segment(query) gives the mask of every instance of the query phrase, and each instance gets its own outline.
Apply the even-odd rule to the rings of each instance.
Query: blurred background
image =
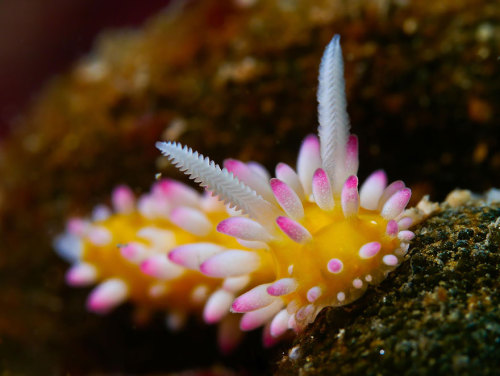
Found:
[[[128,0],[74,0],[70,1],[60,0],[2,0],[0,4],[0,81],[2,90],[0,92],[0,138],[8,132],[10,121],[38,91],[46,80],[70,66],[73,61],[89,51],[97,34],[103,29],[122,27],[132,27],[141,25],[146,18],[168,5],[169,0],[150,0],[146,1]]]

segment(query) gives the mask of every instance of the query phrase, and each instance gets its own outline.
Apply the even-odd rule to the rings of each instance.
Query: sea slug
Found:
[[[241,332],[264,326],[264,343],[269,346],[289,329],[298,332],[315,319],[322,307],[346,305],[360,297],[370,284],[377,284],[403,260],[414,234],[407,229],[412,225],[412,212],[404,210],[412,193],[401,180],[388,184],[386,175],[381,169],[372,173],[358,190],[358,139],[349,133],[349,122],[346,105],[342,55],[339,36],[335,36],[326,48],[320,67],[318,94],[319,110],[319,137],[313,134],[306,137],[299,152],[296,170],[284,163],[277,164],[275,179],[258,163],[227,159],[222,169],[209,159],[187,147],[174,142],[158,142],[157,147],[179,168],[206,189],[203,195],[183,184],[172,180],[159,180],[149,192],[136,199],[130,188],[120,185],[112,194],[112,210],[104,206],[96,207],[90,219],[75,218],[68,221],[67,231],[56,239],[55,246],[59,254],[73,264],[66,275],[69,285],[82,286],[96,284],[87,301],[88,310],[104,314],[128,299],[141,309],[167,311],[167,322],[172,329],[179,328],[189,313],[200,314],[208,324],[219,322],[219,343],[223,350],[231,350],[241,336]],[[211,195],[216,194],[227,206]]]
[[[216,226],[218,231],[253,247],[248,253],[260,252],[264,248],[273,258],[274,278],[253,288],[236,298],[231,307],[232,312],[244,313],[240,325],[241,329],[248,330],[269,323],[271,336],[281,336],[288,328],[298,331],[313,320],[323,307],[345,305],[361,296],[369,284],[377,284],[402,262],[414,233],[408,230],[413,220],[404,214],[411,192],[401,180],[388,184],[386,175],[381,169],[372,173],[358,190],[358,141],[356,136],[349,134],[349,119],[346,109],[345,88],[340,37],[336,34],[325,50],[320,67],[318,92],[319,138],[314,135],[306,137],[299,152],[296,171],[282,162],[276,166],[276,177],[268,181],[267,173],[236,160],[227,160],[223,169],[207,158],[187,147],[175,142],[158,142],[156,146],[180,169],[201,185],[244,214],[225,219]],[[235,277],[247,259],[228,251],[222,251],[203,260],[199,268],[200,272],[213,277]],[[170,254],[171,261],[182,257],[183,249]]]

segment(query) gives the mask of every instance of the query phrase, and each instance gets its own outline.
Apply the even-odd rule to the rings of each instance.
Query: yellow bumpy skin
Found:
[[[323,307],[344,305],[360,297],[369,284],[377,284],[399,264],[406,253],[413,233],[407,230],[412,221],[404,212],[412,192],[400,180],[388,185],[386,175],[382,170],[374,171],[358,190],[358,139],[349,133],[349,121],[346,108],[342,55],[339,36],[335,36],[326,48],[320,67],[318,94],[319,125],[318,134],[306,137],[299,152],[296,171],[284,163],[277,164],[275,178],[271,179],[267,172],[254,162],[246,163],[235,160],[226,160],[223,168],[188,147],[172,142],[158,142],[157,146],[176,166],[205,187],[246,215],[227,218],[217,225],[217,230],[236,239],[248,247],[269,250],[274,262],[274,278],[258,285],[236,298],[231,307],[233,312],[244,313],[239,327],[246,331],[265,324],[271,337],[278,337],[290,328],[298,332],[308,323],[313,321]],[[207,259],[198,267],[202,273],[221,277],[231,275],[233,269],[240,269],[245,261],[233,256],[230,252],[224,251]]]

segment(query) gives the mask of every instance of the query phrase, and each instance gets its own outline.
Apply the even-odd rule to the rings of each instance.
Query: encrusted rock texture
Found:
[[[88,214],[95,204],[106,201],[113,186],[128,182],[138,194],[148,188],[158,170],[178,178],[153,146],[156,139],[174,139],[186,143],[219,162],[228,157],[260,161],[272,170],[280,160],[293,165],[302,137],[316,131],[316,92],[318,65],[325,46],[335,32],[340,34],[345,61],[348,105],[353,131],[360,137],[361,177],[382,166],[392,179],[402,178],[414,191],[415,203],[426,192],[436,201],[457,186],[479,191],[500,185],[498,135],[500,77],[497,58],[500,54],[500,9],[494,2],[485,0],[401,1],[356,1],[324,0],[316,1],[202,0],[193,2],[179,1],[139,29],[103,33],[91,53],[52,81],[22,115],[0,148],[0,369],[22,374],[86,374],[92,372],[159,372],[212,364],[220,358],[214,346],[213,329],[194,324],[185,332],[173,335],[163,329],[160,316],[143,329],[132,324],[133,307],[123,307],[111,316],[99,317],[85,313],[84,302],[86,292],[64,287],[63,276],[66,265],[53,254],[51,242],[68,216]],[[253,334],[237,354],[223,362],[259,374],[267,373],[271,354],[261,351],[257,333]],[[435,296],[452,297],[451,291],[431,290],[428,300]],[[434,264],[423,258],[411,263],[433,270]],[[458,367],[465,362],[465,356],[454,359]]]
[[[380,285],[371,289],[360,300],[346,307],[325,309],[308,330],[296,339],[288,352],[278,363],[277,375],[453,375],[497,375],[500,364],[500,203],[484,206],[470,202],[465,206],[454,208],[444,205],[441,211],[418,226],[406,261]]]

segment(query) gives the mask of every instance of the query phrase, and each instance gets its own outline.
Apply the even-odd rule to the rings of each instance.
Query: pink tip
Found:
[[[87,286],[95,282],[97,275],[97,271],[95,267],[89,264],[85,263],[74,264],[67,272],[66,275],[66,282],[71,286]]]
[[[220,222],[217,226],[217,231],[227,235],[235,237],[241,239],[251,241],[262,241],[264,242],[270,239],[270,236],[263,226],[251,219],[244,217],[231,217]]]
[[[341,196],[341,203],[343,211],[345,217],[349,217],[357,214],[359,209],[359,196],[357,186],[358,188],[358,180],[357,176],[353,175],[346,180],[342,189]]]
[[[113,279],[109,279],[103,282],[92,290],[87,300],[87,308],[91,311],[102,314],[109,312],[112,309],[126,300],[128,293],[128,287],[122,280],[114,278]]]
[[[398,260],[397,257],[391,254],[389,255],[385,255],[382,260],[383,260],[384,264],[388,265],[389,266],[395,266],[398,264]]]
[[[238,276],[250,273],[256,270],[260,265],[260,256],[252,251],[234,250],[228,250],[217,254],[209,258],[200,265],[200,271],[206,275],[213,277],[217,277],[222,278]]]
[[[398,223],[394,220],[390,220],[387,224],[386,229],[386,233],[391,237],[396,237],[398,233],[399,229]]]
[[[272,296],[267,293],[267,289],[271,284],[263,284],[257,286],[235,299],[232,304],[231,311],[241,313],[253,311],[260,308],[267,306],[278,299],[278,298]]]
[[[228,313],[235,295],[230,292],[220,289],[213,293],[208,300],[204,308],[203,317],[206,323],[210,324],[215,323],[219,321]]]
[[[151,256],[145,260],[140,264],[140,268],[143,273],[150,276],[163,280],[170,280],[176,278],[184,273],[185,269],[181,267],[170,262],[164,254],[156,254]]]
[[[124,185],[120,185],[113,190],[112,195],[112,204],[115,211],[119,213],[131,213],[134,209],[135,203],[135,199],[134,195],[132,191],[128,186]]]
[[[325,171],[321,167],[315,171],[312,180],[312,191],[316,204],[322,209],[328,211],[333,209],[334,205],[333,195],[331,186],[330,181]]]
[[[341,260],[337,258],[334,258],[328,261],[327,267],[328,271],[334,274],[336,274],[340,273],[343,269],[343,264]]]
[[[381,248],[381,244],[378,242],[371,242],[363,245],[358,252],[360,257],[363,259],[368,259],[373,257],[379,252]]]
[[[295,191],[288,185],[284,182],[278,179],[274,178],[270,180],[270,185],[276,199],[287,215],[294,219],[298,220],[302,219],[304,215],[304,211],[302,203],[299,197]]]
[[[272,284],[272,285],[267,288],[267,293],[273,296],[280,296],[288,294],[294,291],[297,287],[297,283],[295,279],[291,278],[285,278],[278,280]]]
[[[231,172],[236,176],[238,176],[238,173],[245,172],[247,172],[248,166],[247,166],[241,161],[234,159],[225,159],[223,164],[226,169],[230,172]]]
[[[381,215],[386,219],[393,219],[397,217],[405,208],[410,199],[411,195],[411,191],[409,188],[405,188],[393,194],[385,203],[381,211]]]
[[[203,243],[198,243],[187,244],[173,249],[168,253],[168,258],[174,263],[185,267],[192,270],[198,270],[201,264],[210,257],[222,251],[224,248],[218,245],[211,243]]]
[[[144,246],[138,243],[132,242],[128,244],[121,247],[120,248],[120,252],[123,257],[129,261],[134,262],[132,263],[137,263],[142,261],[146,255],[147,252]]]
[[[246,331],[252,330],[264,324],[269,321],[273,317],[281,310],[283,303],[280,301],[276,301],[264,307],[244,314],[240,322],[240,326],[241,330]]]
[[[302,244],[306,243],[312,239],[311,235],[307,229],[297,222],[290,218],[282,216],[279,216],[276,220],[276,222],[283,232],[292,240],[298,243]]]
[[[141,271],[145,274],[149,275],[153,275],[156,273],[159,268],[157,264],[158,264],[154,258],[150,258],[143,261],[140,266]]]
[[[172,180],[168,179],[164,179],[155,183],[152,188],[152,193],[153,197],[162,197],[167,199],[177,206],[184,206],[197,207],[199,204],[200,196],[197,191],[190,187],[182,183]]]

